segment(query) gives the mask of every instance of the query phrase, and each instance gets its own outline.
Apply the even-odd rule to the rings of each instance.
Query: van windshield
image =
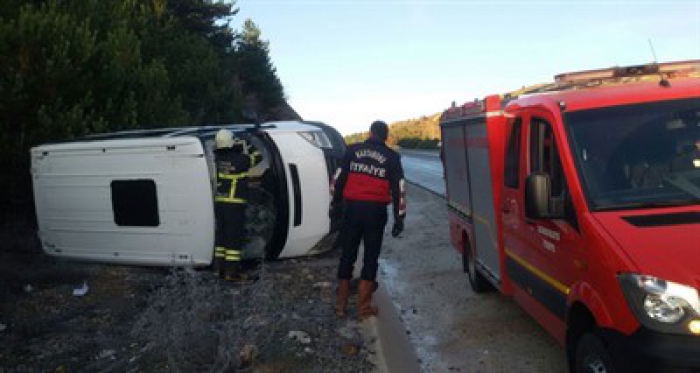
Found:
[[[700,203],[700,98],[686,99],[594,109],[565,113],[565,122],[578,172],[591,209],[596,211],[690,205]]]

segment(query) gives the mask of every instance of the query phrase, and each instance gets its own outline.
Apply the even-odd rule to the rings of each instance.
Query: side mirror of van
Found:
[[[525,209],[526,217],[533,219],[540,219],[549,218],[551,214],[550,204],[551,194],[551,182],[549,174],[539,172],[535,172],[529,175],[528,175],[525,181]]]

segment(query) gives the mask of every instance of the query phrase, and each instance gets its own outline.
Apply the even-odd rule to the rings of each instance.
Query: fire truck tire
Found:
[[[464,269],[467,273],[471,289],[476,293],[485,293],[489,292],[493,290],[493,288],[486,278],[480,273],[476,267],[476,261],[473,254],[469,244],[465,243],[463,259],[463,263]]]
[[[577,344],[575,360],[575,373],[586,373],[590,372],[597,373],[607,373],[616,372],[613,367],[612,360],[602,340],[596,332],[587,332],[582,335]]]

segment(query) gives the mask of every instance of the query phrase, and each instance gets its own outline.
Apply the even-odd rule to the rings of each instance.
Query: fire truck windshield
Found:
[[[700,98],[686,99],[610,107],[565,113],[565,122],[578,172],[591,209],[596,211],[700,204]]]

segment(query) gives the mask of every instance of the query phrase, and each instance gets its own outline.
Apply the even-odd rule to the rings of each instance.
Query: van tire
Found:
[[[612,359],[603,342],[598,333],[594,332],[587,332],[582,335],[577,344],[576,349],[574,373],[614,373],[615,370],[613,366]]]
[[[463,262],[464,271],[467,273],[471,289],[476,293],[486,293],[492,291],[493,287],[483,275],[476,267],[476,261],[466,237],[464,241]]]

